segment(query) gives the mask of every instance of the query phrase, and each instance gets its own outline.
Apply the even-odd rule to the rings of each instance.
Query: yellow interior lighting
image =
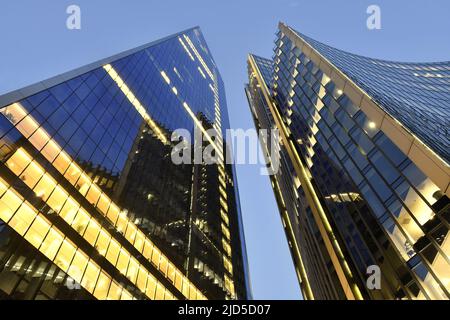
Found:
[[[159,283],[129,252],[117,242],[106,228],[100,227],[100,224],[60,185],[35,161],[31,157],[24,149],[20,148],[7,160],[6,164],[16,175],[22,179],[27,186],[31,189],[57,214],[61,217],[78,233],[94,247],[114,266],[144,293],[146,293],[146,281]],[[119,263],[116,261],[119,255],[119,262],[121,258],[129,262],[125,268],[119,268]],[[173,295],[169,292],[164,292],[163,296],[167,299],[174,299]],[[168,290],[163,286],[161,285],[161,290]],[[154,295],[147,297],[154,299]],[[139,270],[139,279],[136,277]]]
[[[185,44],[183,40],[179,37],[178,39],[184,49],[187,53],[191,60],[193,61],[195,60],[194,58]]]
[[[1,110],[6,116],[19,130],[41,153],[71,184],[77,188],[80,194],[88,199],[91,203],[118,231],[123,233],[126,239],[140,251],[148,260],[153,261],[154,251],[159,251],[150,239],[128,219],[127,215],[104,193],[78,165],[50,136],[43,128],[38,126],[36,121],[32,118],[18,102]],[[182,277],[182,284],[191,285],[190,281],[170,262],[169,263]],[[185,297],[191,299],[207,299],[196,289],[197,295]],[[43,138],[44,136],[47,141],[40,141],[32,138],[36,136]],[[34,133],[30,133],[29,126],[36,128]],[[24,151],[19,151],[18,155],[23,154]],[[146,246],[141,246],[143,242]],[[166,259],[165,255],[160,254]]]
[[[0,218],[56,265],[89,292],[97,299],[129,300],[134,298],[131,294],[102,269],[85,253],[68,239],[60,230],[50,223],[44,215],[38,211],[9,185],[0,177]]]
[[[197,50],[190,39],[187,35],[183,35],[190,48],[191,48],[197,58],[200,62],[203,67],[206,71],[209,76],[213,82],[215,81],[214,78],[213,74],[204,61],[202,57]]]

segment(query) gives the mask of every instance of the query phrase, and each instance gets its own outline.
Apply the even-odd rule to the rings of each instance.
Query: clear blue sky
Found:
[[[0,94],[28,85],[105,57],[196,25],[200,26],[225,81],[231,124],[234,128],[249,128],[253,126],[243,88],[246,81],[246,54],[250,52],[271,58],[274,38],[278,21],[283,21],[313,38],[339,48],[356,53],[378,58],[408,61],[450,60],[450,1],[446,0],[352,0],[309,0],[189,0],[157,0],[131,0],[127,1],[111,0],[42,0],[36,1],[2,0],[0,4]],[[259,166],[242,165],[237,168],[254,298],[263,299],[297,299],[301,297],[293,267],[268,178],[259,174]],[[70,32],[65,26],[67,15],[65,11],[69,4],[79,4],[82,14],[82,30]],[[381,7],[382,30],[370,31],[366,28],[366,7],[374,3]]]

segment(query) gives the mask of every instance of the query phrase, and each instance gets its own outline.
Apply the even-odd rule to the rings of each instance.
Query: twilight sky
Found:
[[[57,0],[26,1],[22,0],[1,0],[0,5],[0,94],[8,92],[193,26],[200,26],[225,82],[231,127],[247,129],[253,126],[243,88],[247,80],[246,57],[249,52],[268,57],[272,56],[273,43],[278,22],[283,21],[305,34],[340,49],[376,58],[404,61],[438,61],[450,59],[450,1],[446,0],[340,0],[187,0],[131,0],[127,1],[113,0]],[[260,165],[239,165],[237,168],[253,295],[257,299],[300,299],[301,295],[268,178],[259,174]],[[66,7],[74,3],[81,8],[81,30],[67,30],[66,25]],[[381,30],[368,30],[366,26],[366,9],[371,3],[381,7]]]

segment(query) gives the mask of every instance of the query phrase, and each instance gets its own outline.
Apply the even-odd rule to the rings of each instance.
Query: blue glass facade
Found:
[[[444,83],[449,63],[425,64],[408,64],[383,62],[346,53],[319,43],[281,24],[277,37],[274,55],[272,77],[264,76],[264,66],[252,55],[249,59],[249,99],[253,109],[261,109],[255,101],[263,99],[271,108],[264,109],[279,121],[272,124],[285,133],[281,149],[288,148],[290,152],[279,154],[290,166],[305,170],[292,170],[293,182],[280,188],[295,194],[294,200],[285,197],[285,203],[293,201],[298,210],[289,209],[292,229],[302,230],[298,236],[287,232],[290,243],[297,243],[302,261],[294,259],[305,296],[310,298],[329,299],[353,298],[370,299],[447,299],[449,295],[449,263],[450,252],[447,243],[449,232],[449,202],[446,190],[441,188],[417,166],[416,162],[399,148],[374,119],[373,114],[362,110],[361,96],[347,89],[351,80],[363,90],[365,94],[412,132],[444,159],[448,159],[446,154],[449,142],[445,127],[449,113],[448,98],[450,92]],[[366,271],[374,265],[380,268],[381,288],[368,288]],[[346,83],[335,82],[332,76],[341,72],[349,77]],[[296,182],[303,174],[311,185]],[[326,246],[327,236],[337,241],[331,246]],[[260,125],[262,116],[255,114],[255,122]],[[432,74],[425,76],[415,75],[426,71]],[[353,290],[350,295],[344,290],[349,287]],[[265,89],[266,96],[256,94]],[[283,194],[287,191],[274,191]]]
[[[450,77],[450,61],[431,63],[409,63],[388,61],[364,57],[333,48],[297,32],[302,38],[365,91],[388,112],[444,159],[450,163],[450,136],[448,128],[450,127],[450,91],[448,81]]]
[[[180,127],[193,133],[195,125],[222,131],[229,127],[223,82],[199,28],[194,28],[107,59],[61,76],[53,83],[43,82],[44,89],[2,105],[1,114],[2,163],[1,167],[2,207],[2,236],[0,293],[6,297],[35,299],[81,298],[114,299],[203,299],[246,298],[247,294],[243,240],[233,168],[221,162],[214,166],[186,164],[176,165],[171,161],[172,142],[171,133]],[[49,230],[63,240],[53,243],[55,253],[42,247],[49,235]],[[25,204],[30,219],[21,218],[20,213]],[[8,197],[14,197],[19,207],[9,207]],[[15,241],[23,251],[10,248]],[[43,230],[34,225],[39,217]],[[15,264],[10,261],[23,259],[23,263]],[[218,148],[227,148],[220,140]],[[23,222],[18,225],[13,222],[16,218]]]

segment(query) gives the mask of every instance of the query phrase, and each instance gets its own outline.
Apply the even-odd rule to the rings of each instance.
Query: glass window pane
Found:
[[[77,250],[77,251],[74,258],[68,271],[69,276],[72,278],[78,283],[80,283],[83,275],[88,263],[88,258],[84,253],[79,250]]]
[[[110,300],[119,300],[122,294],[122,288],[114,281],[113,281],[109,290],[107,299]]]
[[[25,203],[23,203],[16,213],[11,219],[9,223],[10,226],[17,232],[21,235],[24,235],[26,231],[31,224],[33,220],[36,216],[36,213],[30,206]]]
[[[25,239],[31,243],[34,247],[39,248],[46,235],[50,228],[50,224],[43,218],[41,216],[37,216],[30,228],[27,232],[25,236]]]
[[[93,293],[96,298],[100,300],[103,300],[107,297],[109,289],[111,282],[111,278],[103,271],[101,271],[99,278],[95,287],[94,293]]]
[[[59,250],[57,255],[54,260],[56,265],[63,271],[66,272],[75,254],[76,249],[74,245],[67,239],[65,239],[62,244],[60,250]]]
[[[99,253],[103,256],[106,254],[106,251],[110,242],[111,236],[102,228],[98,237],[95,247]]]
[[[120,246],[118,242],[114,239],[111,240],[106,256],[107,260],[112,263],[110,264],[116,265],[116,262],[119,254],[120,248]]]
[[[40,248],[40,251],[51,260],[53,260],[61,245],[63,241],[63,236],[60,232],[53,228],[51,228],[46,237]]]
[[[119,256],[119,258],[117,264],[117,268],[122,274],[126,275],[127,274],[126,272],[128,267],[129,259],[130,261],[130,256],[127,252],[122,249],[121,250]]]
[[[82,279],[81,284],[86,290],[92,293],[96,284],[98,276],[100,272],[100,268],[93,262],[89,261],[85,272]]]

